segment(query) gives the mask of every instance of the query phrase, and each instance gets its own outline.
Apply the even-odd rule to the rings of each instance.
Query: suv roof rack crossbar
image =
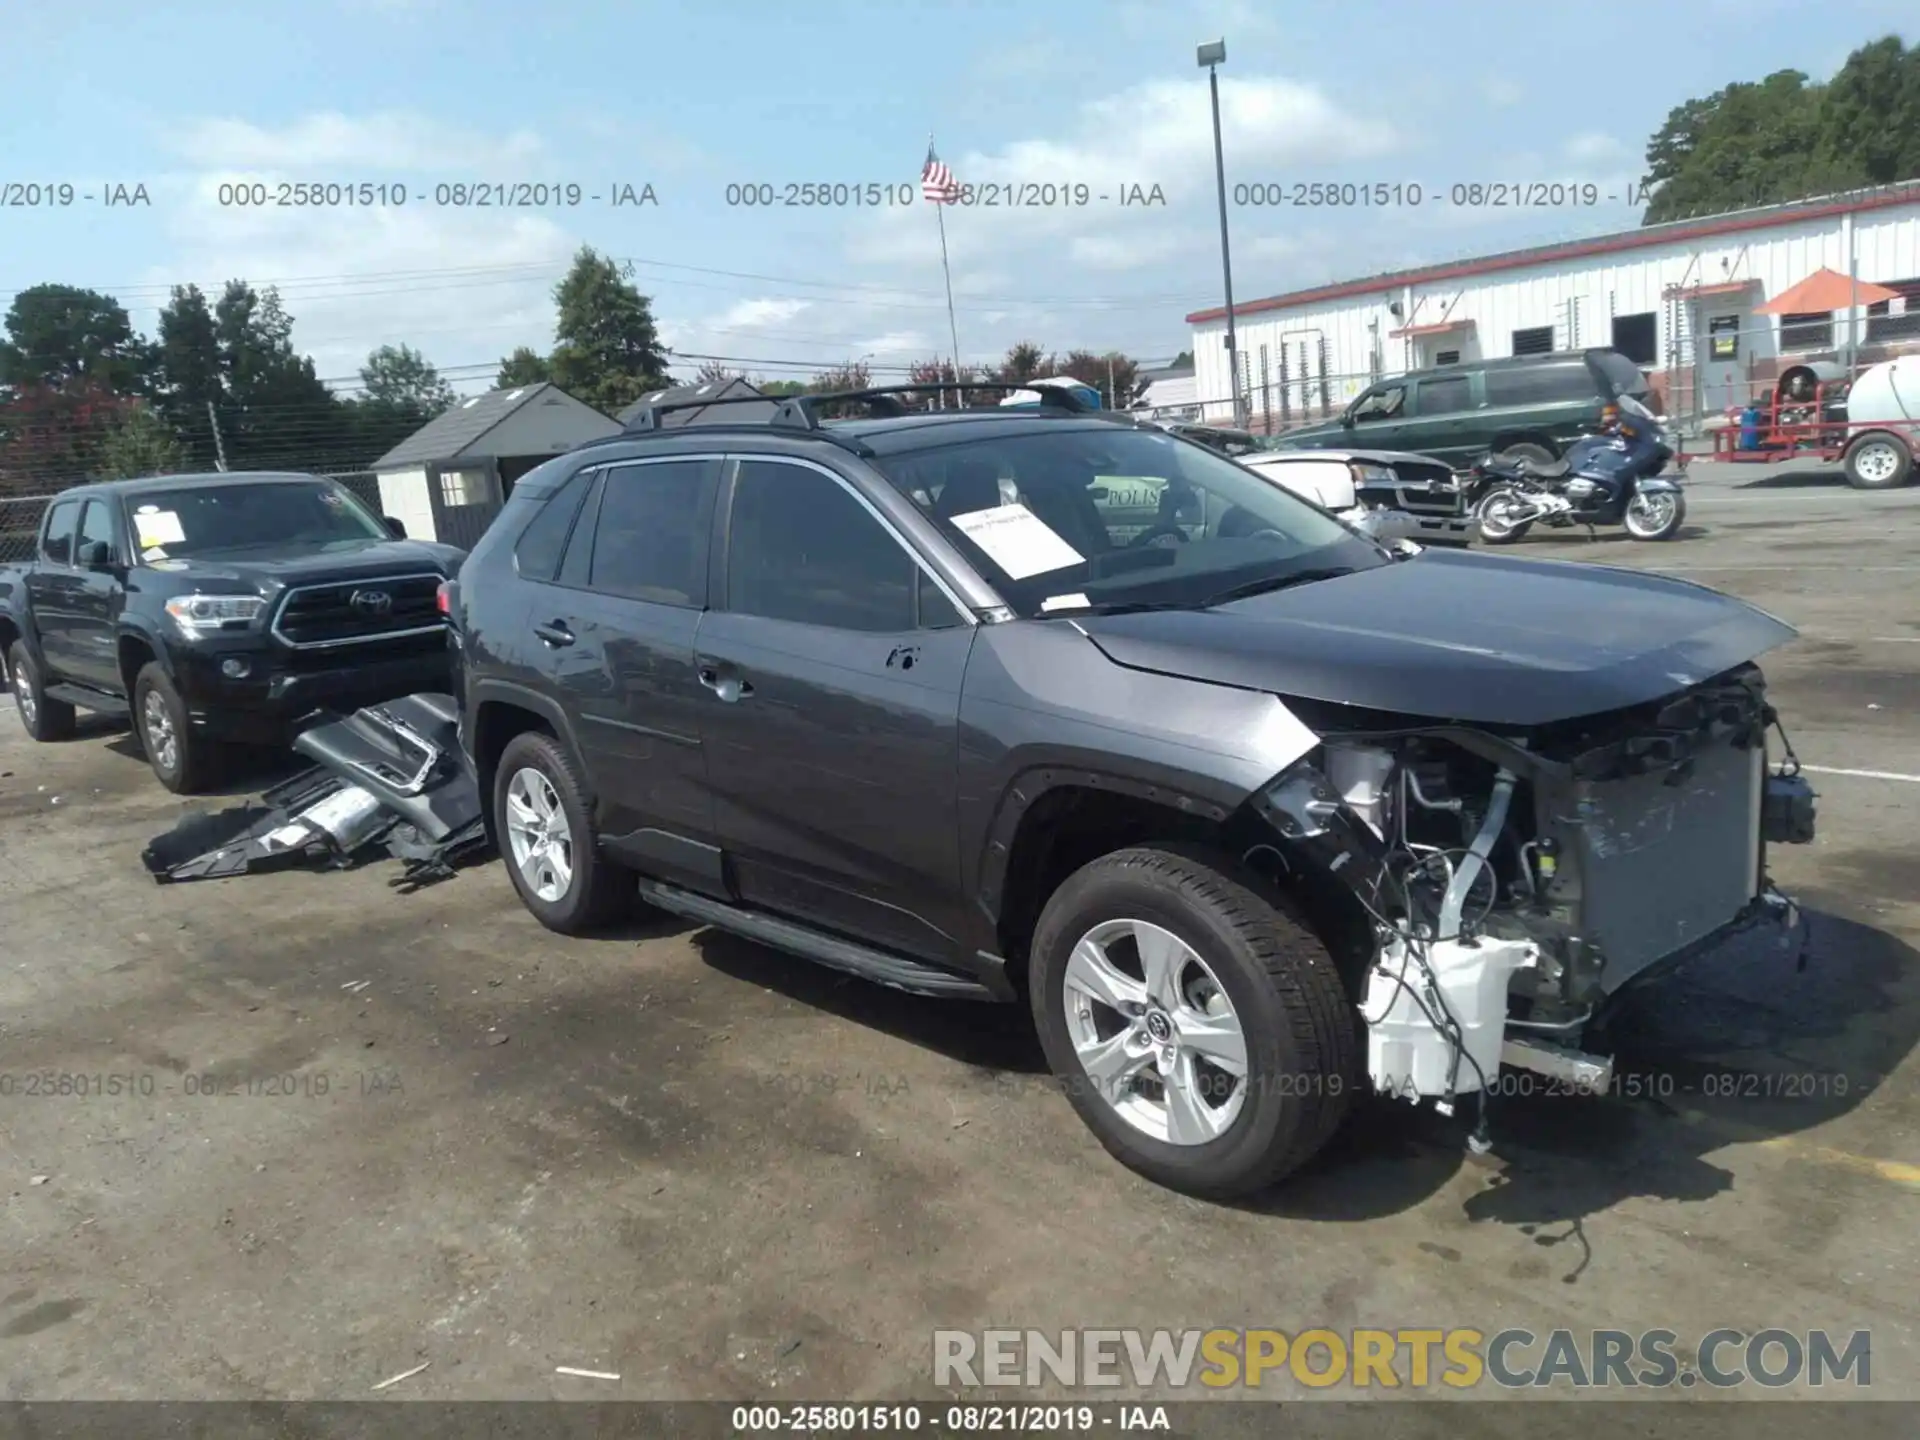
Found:
[[[752,395],[688,399],[650,404],[637,411],[624,427],[625,433],[639,433],[655,431],[662,428],[661,419],[665,414],[723,406],[747,404],[780,405],[780,398],[757,393]]]
[[[1033,390],[1039,395],[1041,409],[1078,414],[1102,413],[1082,403],[1074,394],[1058,387],[1035,387],[1030,383],[996,382],[923,382],[784,397],[770,425],[815,431],[822,428],[821,409],[830,405],[853,403],[863,406],[872,418],[889,418],[929,412],[911,410],[900,397],[918,395],[936,395],[958,391],[984,391],[1015,392]]]

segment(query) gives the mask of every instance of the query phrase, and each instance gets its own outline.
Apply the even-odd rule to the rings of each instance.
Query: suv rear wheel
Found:
[[[23,727],[33,740],[45,742],[71,738],[75,730],[76,711],[72,705],[47,697],[44,690],[44,681],[23,641],[16,641],[8,652],[7,667],[15,702]]]
[[[1264,1189],[1307,1162],[1336,1131],[1360,1088],[1359,1019],[1324,944],[1223,856],[1165,848],[1132,848],[1095,860],[1068,878],[1048,901],[1031,950],[1030,998],[1043,1049],[1081,1117],[1112,1155],[1139,1173],[1180,1192],[1229,1199]]]
[[[579,767],[562,744],[545,733],[531,732],[518,735],[506,745],[495,773],[493,802],[496,833],[510,878],[527,909],[546,928],[565,935],[586,935],[619,918],[635,901],[635,876],[600,852],[587,789]]]

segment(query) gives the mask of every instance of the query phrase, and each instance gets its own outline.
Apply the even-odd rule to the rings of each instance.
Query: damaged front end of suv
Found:
[[[1591,1024],[1628,983],[1749,926],[1771,922],[1790,938],[1798,913],[1768,878],[1767,846],[1813,839],[1816,804],[1752,661],[1653,700],[1587,716],[1527,725],[1470,724],[1288,699],[1322,742],[1253,798],[1252,807],[1280,841],[1272,850],[1294,879],[1340,889],[1363,909],[1372,939],[1356,997],[1367,1028],[1367,1065],[1376,1091],[1453,1110],[1456,1100],[1491,1090],[1502,1066],[1546,1073],[1568,1090],[1606,1091],[1612,1062],[1580,1048]],[[1474,1143],[1486,1143],[1483,1106]]]

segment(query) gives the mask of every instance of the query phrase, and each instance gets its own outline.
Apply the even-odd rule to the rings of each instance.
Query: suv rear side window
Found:
[[[1420,380],[1416,394],[1417,413],[1422,417],[1460,413],[1472,408],[1469,377],[1465,375],[1443,377],[1428,377]]]
[[[1486,370],[1483,377],[1487,405],[1492,406],[1516,406],[1598,399],[1598,386],[1583,361],[1542,365],[1526,365]]]
[[[592,478],[592,471],[582,471],[572,477],[544,501],[520,537],[514,551],[516,567],[524,578],[550,582],[555,576],[578,510]]]
[[[895,633],[914,629],[914,597],[920,569],[914,559],[854,496],[828,476],[809,468],[772,461],[742,461],[736,482],[729,531],[727,597],[729,611],[790,622],[870,633]]]
[[[56,564],[71,564],[73,539],[79,505],[76,500],[56,501],[49,514],[42,546],[43,559]]]
[[[708,478],[715,467],[706,460],[677,460],[621,466],[606,472],[594,533],[589,588],[597,592],[657,603],[698,608],[704,606],[709,535]]]

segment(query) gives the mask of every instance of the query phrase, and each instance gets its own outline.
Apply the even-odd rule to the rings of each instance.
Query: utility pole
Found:
[[[209,400],[206,406],[214,441],[216,457],[216,467],[221,473],[228,470],[227,458],[213,400]]]
[[[1217,69],[1226,59],[1226,47],[1223,39],[1198,46],[1197,63],[1209,70],[1209,75],[1219,208],[1225,305],[1227,365],[1231,387],[1233,424],[1236,429],[1244,428],[1244,418],[1239,360],[1237,352],[1228,231],[1227,191],[1225,183]]]
[[[1113,358],[1110,353],[1107,360],[1108,396],[1108,408],[1113,411],[1118,409],[1115,385],[1115,374]]]

